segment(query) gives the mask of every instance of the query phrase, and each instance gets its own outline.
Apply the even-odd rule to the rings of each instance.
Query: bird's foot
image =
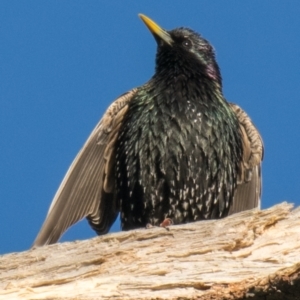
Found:
[[[169,230],[169,228],[168,227],[174,224],[173,223],[173,222],[171,218],[165,218],[162,223],[160,223],[159,227],[165,228],[165,229]],[[146,229],[150,229],[156,227],[158,227],[151,224],[152,223],[147,223],[146,225]]]
[[[161,227],[165,228],[170,226],[174,224],[173,223],[172,219],[168,218],[164,219],[164,221],[160,224],[160,228]]]

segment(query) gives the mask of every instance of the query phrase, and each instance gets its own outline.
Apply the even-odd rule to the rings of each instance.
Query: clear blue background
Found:
[[[27,250],[32,243],[44,219],[53,196],[70,164],[91,131],[113,99],[122,93],[147,81],[153,75],[156,46],[153,38],[136,14],[141,12],[151,17],[167,30],[181,26],[190,27],[199,32],[214,45],[223,77],[224,93],[228,100],[237,103],[247,111],[262,134],[265,145],[265,159],[263,165],[263,208],[268,207],[285,200],[299,204],[300,187],[299,182],[299,158],[300,136],[299,132],[300,58],[300,1],[263,1],[259,0],[243,1],[112,1],[2,1],[0,3],[0,199],[0,253]],[[85,239],[95,235],[84,220],[68,231],[61,240]],[[114,232],[120,230],[118,221],[113,228]]]

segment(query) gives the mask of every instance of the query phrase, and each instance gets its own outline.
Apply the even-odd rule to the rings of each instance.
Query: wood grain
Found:
[[[88,240],[57,244],[34,249],[20,253],[7,254],[0,257],[0,299],[300,299],[300,207],[292,211],[292,205],[285,202],[265,210],[252,210],[236,214],[221,220],[203,221],[184,225],[172,226],[168,230],[163,228],[144,229],[110,234]]]

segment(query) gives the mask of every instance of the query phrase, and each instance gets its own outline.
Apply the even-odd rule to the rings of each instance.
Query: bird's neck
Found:
[[[153,86],[159,91],[167,91],[168,93],[176,95],[178,93],[182,93],[182,96],[191,99],[197,99],[203,102],[208,102],[208,104],[213,104],[214,102],[217,106],[225,101],[223,95],[222,91],[222,87],[219,81],[211,78],[199,72],[187,70],[174,66],[173,69],[162,70],[156,73],[152,79]],[[193,94],[197,93],[198,97]]]

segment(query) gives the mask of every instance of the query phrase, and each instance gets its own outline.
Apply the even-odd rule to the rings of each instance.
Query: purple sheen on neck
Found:
[[[208,65],[206,69],[208,77],[209,77],[214,80],[217,80],[217,73],[214,67],[212,66],[214,65]]]

